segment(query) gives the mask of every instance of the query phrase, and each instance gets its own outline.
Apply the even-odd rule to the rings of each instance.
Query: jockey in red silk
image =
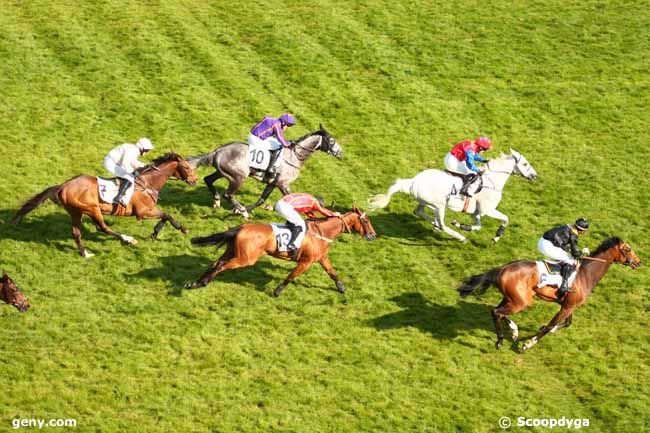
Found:
[[[451,172],[463,175],[465,176],[465,181],[461,189],[460,193],[464,195],[469,196],[467,191],[469,187],[478,177],[482,171],[475,164],[476,161],[485,163],[487,160],[481,157],[480,153],[493,147],[491,141],[488,137],[481,136],[474,140],[469,140],[463,141],[455,145],[445,157],[444,161],[446,169]]]
[[[265,179],[270,180],[274,178],[276,173],[275,163],[280,154],[282,148],[291,146],[294,143],[287,141],[284,135],[284,130],[291,126],[295,125],[295,119],[293,115],[285,113],[278,119],[266,116],[251,129],[248,140],[250,146],[252,141],[269,141],[271,149],[271,159],[266,171]]]
[[[284,217],[291,232],[291,237],[287,247],[290,253],[294,253],[296,249],[294,242],[302,231],[306,232],[306,222],[300,217],[300,213],[307,215],[310,218],[316,218],[315,211],[327,217],[336,216],[341,216],[338,212],[331,211],[323,206],[323,197],[315,197],[310,194],[304,193],[293,193],[285,196],[275,204],[274,210]]]

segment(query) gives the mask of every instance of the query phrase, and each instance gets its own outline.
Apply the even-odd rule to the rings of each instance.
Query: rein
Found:
[[[304,163],[311,155],[313,153],[320,148],[323,138],[324,137],[320,136],[320,140],[318,144],[312,149],[310,149],[300,145],[299,143],[294,144],[294,148],[293,153],[299,162]],[[295,149],[300,149],[309,153],[303,157],[297,152],[296,153]],[[295,168],[300,169],[301,167],[295,165],[283,158],[286,163],[291,166]]]
[[[601,262],[606,263],[614,263],[613,261],[602,259],[594,257],[586,256],[581,257],[582,260],[589,260]]]

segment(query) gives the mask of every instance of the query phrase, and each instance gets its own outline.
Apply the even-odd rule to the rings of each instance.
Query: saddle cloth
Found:
[[[118,192],[120,179],[118,178],[106,178],[98,176],[97,178],[99,195],[101,200],[106,203],[115,203],[114,200]],[[134,191],[134,184],[131,184],[124,195],[124,202],[129,203],[132,195]]]
[[[281,252],[285,252],[288,251],[287,246],[291,237],[291,233],[287,226],[283,224],[271,224],[275,238],[276,238],[277,250]],[[298,236],[294,243],[295,246],[299,249],[305,234],[303,231]]]
[[[545,286],[554,286],[559,287],[562,282],[562,277],[560,273],[561,263],[557,261],[536,261],[539,278],[537,286],[539,288]],[[569,276],[568,282],[569,288],[575,280],[577,273],[577,269]]]

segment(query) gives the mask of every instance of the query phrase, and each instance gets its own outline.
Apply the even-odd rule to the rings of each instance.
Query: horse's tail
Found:
[[[391,185],[386,194],[378,194],[370,197],[368,201],[369,205],[369,210],[374,210],[386,207],[389,203],[392,195],[399,192],[406,193],[410,193],[413,182],[413,178],[409,179],[398,179]]]
[[[186,160],[190,165],[194,169],[201,166],[208,165],[213,165],[213,162],[219,149],[217,149],[211,152],[186,158]]]
[[[491,285],[496,284],[501,268],[494,268],[482,274],[472,276],[463,281],[462,285],[457,289],[461,297],[465,297],[471,294],[477,296],[482,295]]]
[[[10,222],[12,224],[18,224],[22,219],[25,215],[32,211],[44,202],[49,199],[56,203],[59,203],[58,194],[61,189],[63,185],[56,185],[45,189],[45,190],[29,199],[19,210],[15,215]]]
[[[236,236],[241,228],[241,226],[237,226],[239,227],[232,228],[224,232],[212,234],[212,235],[201,237],[195,237],[191,239],[191,244],[201,246],[217,245],[217,248],[221,247],[224,244],[233,240]]]

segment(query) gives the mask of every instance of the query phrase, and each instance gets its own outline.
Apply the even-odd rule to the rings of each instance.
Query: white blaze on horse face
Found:
[[[331,148],[331,153],[337,158],[338,158],[342,157],[342,153],[343,153],[341,146],[337,143],[339,142],[334,141],[334,143],[332,147]]]
[[[529,163],[525,157],[515,150],[511,149],[511,155],[515,158],[517,171],[524,177],[530,180],[537,178],[537,173],[530,163]]]

